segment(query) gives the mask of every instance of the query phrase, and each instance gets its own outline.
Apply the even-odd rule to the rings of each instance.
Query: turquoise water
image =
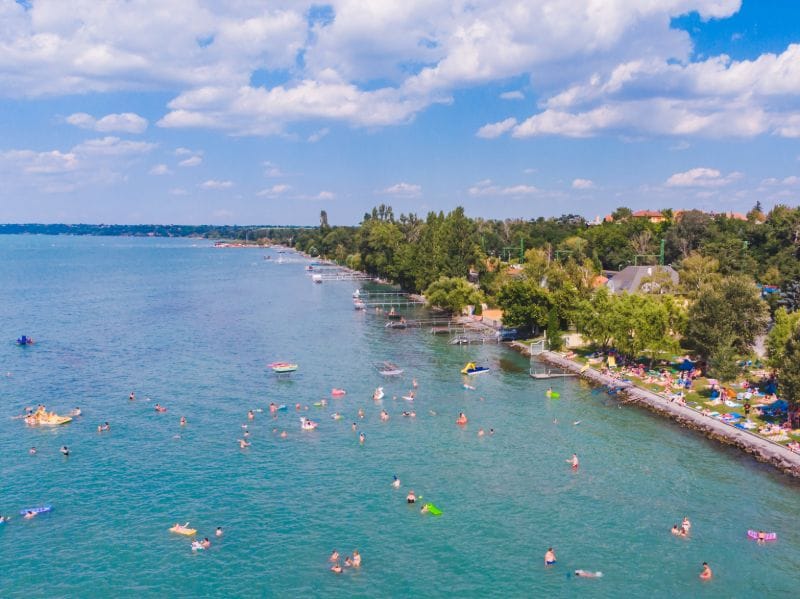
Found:
[[[311,284],[300,262],[264,261],[265,250],[216,250],[206,241],[22,236],[0,238],[0,481],[0,513],[16,516],[0,528],[0,597],[263,597],[393,597],[672,596],[739,597],[795,595],[800,565],[800,485],[739,454],[632,407],[624,407],[575,380],[556,383],[561,400],[545,399],[547,384],[527,377],[527,360],[499,346],[455,347],[423,330],[388,331],[379,316],[353,311],[349,283]],[[85,416],[57,429],[31,428],[10,417],[40,402],[61,413],[80,405]],[[293,408],[272,420],[266,408],[270,402],[308,405],[320,428],[304,434]],[[188,539],[166,531],[176,521],[189,522],[214,543],[209,551],[191,553]],[[343,556],[358,548],[364,567],[338,576],[328,571],[325,560],[335,547]],[[493,369],[474,381],[476,391],[463,390],[459,369],[468,358]],[[442,517],[423,516],[403,499],[409,487],[444,510]],[[389,358],[407,370],[399,380],[382,380],[372,363]],[[744,537],[748,527],[778,531],[779,541],[761,548]],[[300,370],[279,379],[264,367],[273,360],[297,360]],[[398,398],[411,388],[411,376],[419,381],[415,420],[400,416],[413,405]],[[52,503],[53,512],[25,522],[16,515],[21,508]],[[675,539],[668,530],[686,514],[693,522],[691,539]],[[248,409],[258,409],[246,451],[237,446]],[[566,576],[576,568],[603,571],[599,581]],[[716,579],[702,584],[697,578],[702,560],[711,563]],[[543,552],[552,544],[560,560],[554,568],[542,568]],[[388,393],[380,406],[371,401],[372,390],[381,383]],[[35,337],[36,346],[21,348],[13,343],[21,333]],[[355,420],[367,436],[363,447],[349,425]],[[577,451],[581,469],[574,474],[565,461]],[[461,410],[471,419],[463,430],[453,423]],[[329,399],[333,386],[348,389],[345,399]],[[109,420],[112,432],[97,434],[96,425]],[[403,481],[401,491],[389,486],[394,473]],[[166,415],[153,412],[155,401],[168,407]],[[68,459],[57,452],[64,443],[73,451]],[[218,525],[226,531],[221,541],[211,535]],[[391,414],[388,423],[379,420],[381,406]],[[497,431],[479,439],[478,427]],[[328,396],[326,409],[312,406]]]

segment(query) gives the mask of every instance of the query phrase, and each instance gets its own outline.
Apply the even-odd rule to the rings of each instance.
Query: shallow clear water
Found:
[[[218,250],[205,241],[110,238],[0,237],[0,513],[16,516],[0,528],[0,597],[218,596],[337,597],[723,596],[795,596],[800,566],[800,485],[741,455],[635,408],[626,407],[576,381],[556,382],[560,400],[545,399],[546,382],[530,380],[525,359],[499,346],[455,347],[423,330],[387,331],[381,317],[352,310],[351,283],[311,284],[300,262],[276,264],[261,250]],[[40,402],[61,413],[80,405],[85,416],[57,429],[30,428],[10,417]],[[304,404],[320,423],[318,431],[303,434],[293,407],[272,420],[266,408],[269,403]],[[357,548],[363,556],[363,568],[337,576],[327,570],[326,559],[334,547],[344,555]],[[188,539],[166,531],[175,521],[187,522],[214,541],[210,551],[191,553]],[[463,390],[459,370],[467,359],[491,366],[492,372],[474,380],[476,391]],[[423,516],[403,500],[409,487],[444,510],[442,517]],[[747,527],[778,531],[780,541],[760,548],[744,538]],[[385,380],[372,365],[389,358],[407,369],[404,378]],[[279,379],[264,367],[272,360],[297,360],[300,370]],[[413,405],[398,398],[410,389],[412,375],[419,381],[415,420],[400,416]],[[258,409],[247,451],[237,447],[248,409]],[[54,512],[26,522],[16,515],[21,508],[50,503]],[[686,514],[693,522],[691,539],[673,539],[668,530]],[[599,581],[566,576],[576,568],[605,572]],[[553,569],[542,568],[542,554],[552,544],[560,560]],[[710,561],[716,580],[703,584],[697,578],[702,561]],[[372,390],[382,383],[388,394],[380,406],[371,401]],[[38,340],[33,347],[18,348],[13,340],[25,333]],[[576,451],[582,460],[575,474],[565,461]],[[463,430],[453,423],[460,410],[471,420]],[[332,387],[347,388],[345,399],[329,399]],[[362,447],[350,425],[354,420],[367,439]],[[107,419],[112,432],[98,435],[96,426]],[[496,435],[478,438],[477,428],[495,428]],[[392,415],[387,424],[378,419],[381,405]],[[389,486],[394,473],[402,479],[402,491]],[[156,400],[169,408],[165,415],[152,411]],[[211,537],[216,525],[226,529],[221,541]],[[57,452],[64,443],[73,450],[68,459]],[[359,406],[367,412],[363,422],[355,418]],[[312,406],[328,396],[328,408]]]

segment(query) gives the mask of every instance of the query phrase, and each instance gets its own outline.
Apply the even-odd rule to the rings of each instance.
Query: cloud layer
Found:
[[[671,18],[696,11],[703,20],[727,18],[739,10],[741,0],[626,0],[576,3],[572,0],[476,0],[466,3],[443,0],[410,0],[401,4],[379,0],[333,0],[327,5],[281,0],[265,4],[251,0],[224,3],[199,0],[148,1],[106,0],[99,9],[96,0],[39,0],[29,4],[0,0],[0,93],[10,96],[48,96],[90,92],[167,90],[175,93],[158,125],[171,128],[209,127],[239,134],[284,135],[293,123],[304,121],[341,121],[357,127],[381,127],[406,123],[432,104],[453,102],[455,91],[516,77],[527,77],[539,102],[537,110],[519,123],[507,115],[480,128],[478,136],[489,138],[507,134],[520,138],[548,135],[576,137],[633,132],[655,135],[750,136],[767,134],[798,138],[800,131],[800,45],[791,45],[779,54],[764,54],[752,60],[734,61],[723,55],[692,63],[692,43],[686,32],[670,28]],[[75,125],[100,131],[141,132],[148,124],[135,114],[125,113],[98,118],[78,112],[67,119]],[[509,90],[499,96],[509,100],[525,99],[521,90]],[[318,142],[328,130],[324,127],[306,137]]]

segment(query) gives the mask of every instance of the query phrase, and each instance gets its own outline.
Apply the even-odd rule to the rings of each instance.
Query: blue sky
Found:
[[[470,215],[492,218],[532,217],[576,213],[592,218],[623,204],[634,208],[698,208],[720,212],[748,210],[755,203],[797,205],[800,194],[800,3],[790,0],[627,0],[475,0],[471,2],[427,0],[344,0],[335,2],[168,0],[0,0],[0,222],[314,224],[323,208],[335,224],[355,224],[374,204],[390,203],[397,213],[448,210],[462,204]]]

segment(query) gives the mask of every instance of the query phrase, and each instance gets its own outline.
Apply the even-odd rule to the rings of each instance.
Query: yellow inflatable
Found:
[[[170,528],[169,531],[175,533],[190,536],[196,534],[196,529],[188,528],[188,521],[185,525],[181,525],[177,524]]]

